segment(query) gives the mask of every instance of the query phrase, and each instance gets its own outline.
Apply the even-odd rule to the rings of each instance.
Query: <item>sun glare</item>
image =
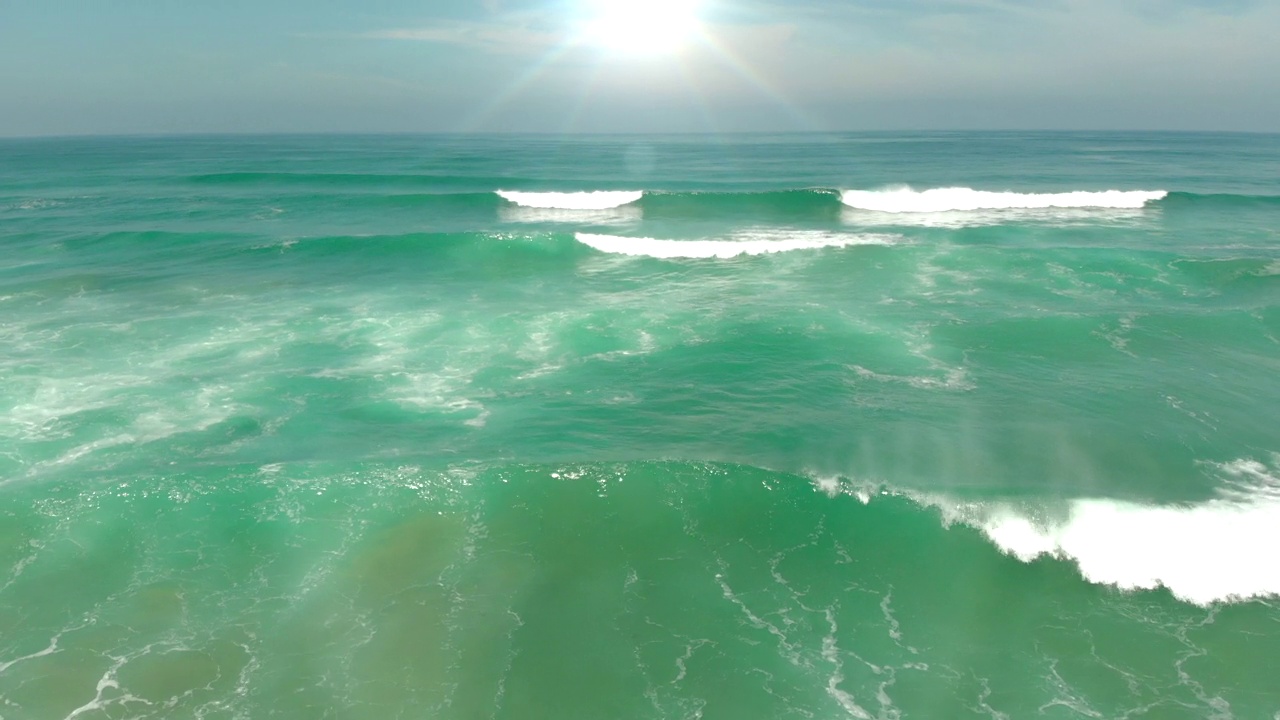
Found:
[[[588,4],[589,17],[582,28],[585,42],[614,52],[635,55],[656,55],[676,52],[689,43],[699,32],[700,24],[695,3],[691,0],[594,0]]]

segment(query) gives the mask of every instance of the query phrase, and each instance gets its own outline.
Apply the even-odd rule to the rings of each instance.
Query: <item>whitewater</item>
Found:
[[[1271,659],[1280,655],[1280,383],[1280,202],[1277,136],[1158,133],[926,133],[685,136],[339,136],[0,140],[0,717],[526,718],[532,716],[612,718],[1270,718],[1280,712]]]
[[[1169,194],[1164,191],[1082,191],[1039,193],[1001,192],[977,190],[965,187],[933,188],[920,191],[905,187],[885,190],[844,190],[840,198],[844,204],[857,209],[891,213],[935,213],[959,211],[1023,209],[1086,208],[1137,209],[1164,198]]]
[[[1271,465],[1249,458],[1216,465],[1215,471],[1226,481],[1220,497],[1198,503],[1159,505],[1099,498],[1084,498],[1041,504],[961,501],[952,497],[907,491],[901,494],[924,508],[939,509],[943,524],[961,523],[979,529],[1000,550],[1026,563],[1048,556],[1072,562],[1087,581],[1126,590],[1166,589],[1179,599],[1202,606],[1280,596],[1280,565],[1272,561],[1272,550],[1280,540],[1280,455],[1272,455]],[[868,503],[879,492],[836,479],[818,479],[818,486],[831,496],[844,491]]]
[[[662,259],[689,258],[731,258],[743,255],[757,255],[795,251],[846,247],[856,245],[892,245],[896,238],[888,235],[840,234],[805,231],[755,231],[744,232],[728,239],[719,240],[709,239],[676,240],[583,233],[574,234],[578,241],[601,252],[634,256],[644,256]]]
[[[593,191],[572,193],[564,192],[524,192],[499,190],[495,193],[503,199],[524,207],[547,209],[582,210],[600,210],[616,208],[635,202],[643,196],[643,191]]]

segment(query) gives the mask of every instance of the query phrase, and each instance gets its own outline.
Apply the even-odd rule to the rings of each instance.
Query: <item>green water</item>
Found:
[[[927,135],[554,138],[451,137],[111,139],[0,141],[0,718],[14,718],[1280,718],[1273,663],[1280,654],[1280,381],[1280,137],[1247,135],[933,134]],[[1016,194],[944,197],[962,210],[888,213],[857,207],[859,189],[921,205],[949,186]],[[495,192],[646,191],[582,210],[585,196],[500,198]],[[1158,194],[1047,199],[1054,193],[1109,190]]]

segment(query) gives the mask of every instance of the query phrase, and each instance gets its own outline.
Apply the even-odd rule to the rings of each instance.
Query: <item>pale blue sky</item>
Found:
[[[705,0],[698,5],[704,32],[674,53],[637,57],[592,46],[575,33],[595,0],[227,0],[201,3],[157,0],[0,0],[0,135],[199,132],[466,131],[599,132],[911,129],[1182,129],[1280,131],[1280,2],[1185,0],[896,0],[842,1]]]

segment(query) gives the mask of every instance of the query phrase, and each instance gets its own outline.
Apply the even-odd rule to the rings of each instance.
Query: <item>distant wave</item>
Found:
[[[686,258],[730,258],[742,255],[758,255],[799,250],[866,245],[894,245],[895,236],[888,235],[832,233],[816,231],[768,231],[770,232],[742,233],[733,239],[717,240],[679,240],[578,233],[574,236],[579,242],[606,253],[667,259]]]
[[[506,200],[524,207],[543,209],[572,210],[603,210],[617,208],[638,201],[643,195],[643,191],[550,192],[529,192],[500,190],[495,193]]]
[[[1164,207],[1197,207],[1270,208],[1280,204],[1280,195],[1117,190],[1044,193],[1024,192],[995,192],[956,187],[919,190],[906,187],[888,187],[877,190],[842,190],[826,187],[737,188],[705,186],[688,180],[645,189],[550,192],[500,188],[528,188],[547,184],[546,178],[508,176],[463,176],[428,174],[264,172],[230,172],[188,176],[184,179],[192,184],[235,187],[250,186],[269,193],[273,187],[299,201],[387,204],[412,206],[445,203],[452,207],[485,209],[497,207],[579,211],[636,207],[657,217],[686,217],[717,213],[736,213],[793,218],[833,217],[842,208],[861,213],[874,211],[903,215],[974,211],[1000,212],[1011,210],[1141,210],[1157,203]],[[24,198],[2,198],[0,210],[34,209],[46,206],[42,200],[27,205]]]
[[[1071,500],[1062,516],[1004,503],[965,503],[935,496],[902,493],[920,504],[940,508],[946,521],[974,526],[1004,552],[1027,563],[1044,555],[1074,561],[1085,580],[1126,590],[1166,588],[1181,600],[1201,605],[1280,595],[1280,567],[1273,555],[1280,542],[1280,455],[1271,467],[1250,458],[1211,465],[1228,487],[1219,498],[1187,506],[1159,506],[1105,499]],[[836,487],[828,480],[819,480],[819,487],[831,493]],[[864,490],[856,493],[869,502],[871,494]]]
[[[1163,204],[1167,204],[1171,206],[1208,204],[1235,209],[1262,208],[1271,209],[1280,204],[1280,195],[1237,194],[1223,193],[1201,194],[1181,192],[1171,192]]]
[[[251,192],[264,203],[301,215],[314,207],[329,209],[339,205],[354,212],[369,208],[411,208],[450,217],[467,213],[476,218],[497,216],[500,221],[527,224],[575,224],[580,229],[648,220],[674,221],[728,218],[746,224],[795,226],[817,221],[857,228],[939,227],[944,228],[1023,224],[1071,226],[1106,224],[1131,225],[1157,221],[1155,209],[1186,214],[1207,211],[1271,211],[1280,206],[1280,195],[1116,190],[1101,192],[993,192],[960,187],[925,189],[842,190],[829,187],[715,187],[686,180],[630,190],[542,191],[549,181],[545,178],[400,174],[239,172],[189,176],[187,182],[218,187],[230,195]],[[0,198],[0,213],[41,210],[47,206],[21,198]]]
[[[1084,208],[1140,209],[1149,202],[1161,200],[1167,196],[1167,191],[1126,191],[1112,190],[1099,192],[1029,193],[981,191],[962,187],[938,188],[919,191],[906,187],[874,191],[846,190],[841,192],[841,201],[846,205],[857,209],[890,213],[937,213],[959,211],[1023,209]]]

